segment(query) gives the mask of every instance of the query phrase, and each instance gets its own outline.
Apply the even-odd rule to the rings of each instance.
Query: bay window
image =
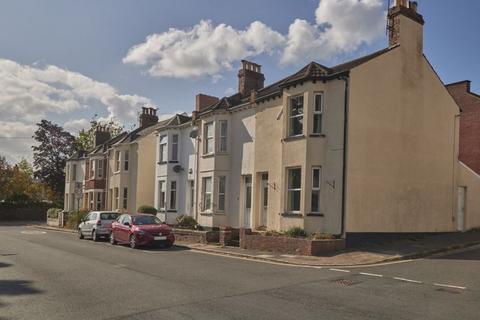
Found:
[[[170,204],[169,209],[174,210],[176,210],[176,203],[177,185],[176,181],[171,181],[170,184]]]
[[[290,98],[290,104],[288,116],[289,128],[289,136],[297,136],[303,134],[303,129],[304,107],[304,96],[298,96]]]
[[[313,134],[321,134],[322,132],[323,105],[323,94],[321,93],[316,93],[314,97],[314,101],[313,122]]]
[[[171,161],[178,161],[178,134],[173,134],[172,137],[172,150]]]
[[[301,193],[301,168],[294,168],[288,169],[287,194],[287,208],[288,212],[295,213],[300,213]]]
[[[226,178],[225,176],[221,176],[219,177],[218,186],[218,211],[225,211],[225,204],[226,184]]]
[[[211,123],[206,123],[204,126],[204,154],[212,154],[214,151],[214,139],[213,122],[209,122]]]
[[[227,152],[228,134],[228,123],[226,120],[222,120],[218,123],[220,123],[220,142],[219,151],[222,152]]]
[[[311,209],[312,213],[320,213],[320,193],[322,177],[322,168],[320,167],[313,167],[312,170],[312,186],[311,205]]]
[[[210,177],[204,177],[202,180],[202,189],[203,193],[202,197],[203,203],[202,210],[204,211],[211,210],[212,208],[212,178]]]
[[[165,135],[161,135],[163,136],[160,136],[159,155],[159,162],[162,163],[166,162],[167,160],[167,136]]]
[[[166,182],[164,181],[159,181],[159,210],[163,210],[164,212],[166,205]]]

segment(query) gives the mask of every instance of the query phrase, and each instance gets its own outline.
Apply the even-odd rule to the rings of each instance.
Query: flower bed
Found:
[[[288,237],[283,235],[273,235],[267,236],[259,233],[255,233],[248,230],[242,229],[240,232],[240,247],[246,249],[275,252],[275,253],[313,256],[320,255],[343,249],[345,248],[345,239],[325,239],[317,240],[313,239]]]

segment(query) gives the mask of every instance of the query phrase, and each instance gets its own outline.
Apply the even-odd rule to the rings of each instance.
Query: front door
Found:
[[[458,194],[457,215],[457,230],[460,231],[464,231],[465,227],[465,216],[466,196],[466,191],[467,193],[466,187],[459,187],[458,190]]]
[[[251,228],[251,220],[252,209],[251,211],[252,203],[252,179],[250,175],[244,177],[245,186],[244,191],[245,191],[244,198],[245,203],[244,204],[244,227],[247,228]]]
[[[261,186],[260,190],[261,194],[260,201],[260,222],[261,226],[265,226],[266,228],[268,221],[268,215],[267,217],[268,211],[268,174],[262,174]]]

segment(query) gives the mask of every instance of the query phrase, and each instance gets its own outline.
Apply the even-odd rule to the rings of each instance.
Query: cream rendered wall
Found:
[[[347,158],[347,232],[442,232],[455,230],[455,173],[458,145],[456,137],[458,132],[455,119],[460,110],[426,59],[419,51],[419,36],[411,35],[412,40],[352,70],[350,76],[349,132]],[[406,18],[402,25],[402,32],[417,33],[419,25]]]
[[[106,208],[109,210],[114,210],[122,213],[125,212],[134,212],[135,210],[131,211],[131,207],[132,201],[130,200],[133,189],[131,183],[131,176],[136,175],[136,169],[132,162],[132,152],[129,152],[129,171],[124,171],[124,163],[125,151],[130,151],[130,144],[118,144],[109,149],[107,158],[108,163],[107,170],[108,174],[107,179],[107,195]],[[123,209],[123,188],[128,187],[128,192],[127,209]],[[115,152],[120,150],[120,166],[119,171],[115,171]],[[115,188],[119,188],[119,194],[118,209],[116,206],[116,201],[114,192]]]
[[[131,177],[132,185],[130,189],[131,200],[132,206],[129,205],[129,210],[133,210],[136,211],[142,205],[154,206],[155,186],[156,142],[156,137],[154,131],[137,139],[135,143],[132,144],[131,152],[133,163],[131,163]]]
[[[267,229],[274,230],[285,230],[296,225],[303,228],[309,233],[318,232],[337,234],[341,232],[342,179],[343,173],[343,140],[344,102],[345,90],[343,80],[333,80],[325,83],[321,82],[309,82],[285,89],[282,97],[258,105],[256,118],[255,166],[257,180],[255,184],[258,188],[260,184],[261,173],[268,173],[269,191]],[[287,211],[287,168],[300,167],[302,171],[301,211],[299,215],[281,215]],[[288,107],[290,98],[302,94],[304,98],[304,124],[302,137],[287,139],[288,117]],[[312,166],[322,166],[322,173],[320,203],[322,216],[308,216],[311,212]],[[323,109],[323,136],[313,136],[313,119],[314,97],[315,93],[323,93],[324,102]],[[255,213],[255,218],[258,227],[260,223],[260,198],[256,196]]]
[[[464,220],[465,229],[463,230],[468,230],[480,227],[480,176],[464,164],[461,162],[459,162],[459,179],[458,186],[467,188],[466,195],[465,217]]]

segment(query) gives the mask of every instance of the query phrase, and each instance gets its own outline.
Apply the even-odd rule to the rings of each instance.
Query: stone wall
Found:
[[[175,237],[176,242],[199,243],[205,244],[210,243],[219,243],[219,231],[214,230],[212,231],[200,231],[196,230],[178,229],[173,229]]]

